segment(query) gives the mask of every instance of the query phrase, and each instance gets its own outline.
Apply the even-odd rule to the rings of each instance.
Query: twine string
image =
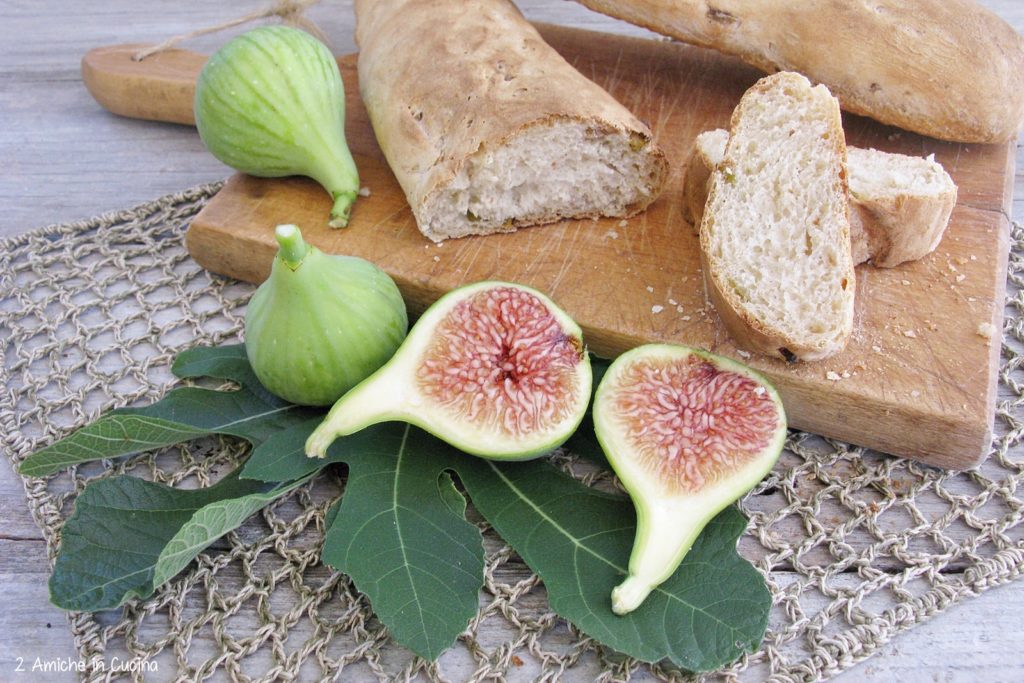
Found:
[[[278,17],[286,24],[300,28],[310,33],[319,40],[326,42],[325,36],[318,26],[304,14],[305,10],[321,1],[319,0],[274,0],[274,2],[263,9],[211,26],[190,31],[186,33],[173,36],[160,43],[140,50],[132,56],[133,61],[141,61],[152,55],[169,49],[184,41],[205,35],[214,33],[265,18]]]

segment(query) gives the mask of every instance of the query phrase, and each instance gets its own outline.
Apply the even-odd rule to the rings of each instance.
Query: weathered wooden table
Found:
[[[0,122],[0,238],[45,224],[67,221],[126,206],[228,175],[228,170],[205,151],[193,128],[120,119],[100,109],[80,84],[79,58],[91,47],[126,42],[158,41],[174,34],[217,23],[265,5],[262,0],[231,4],[152,0],[143,4],[118,0],[97,4],[41,0],[34,2],[0,1]],[[990,591],[897,637],[874,658],[839,677],[846,681],[1024,681],[1024,581]],[[17,673],[18,658],[29,664],[35,659],[75,658],[73,642],[62,613],[48,604],[46,583],[49,571],[44,542],[28,511],[21,485],[5,461],[0,467],[0,588],[3,592],[0,613],[0,681],[73,680],[73,674]],[[559,0],[518,0],[530,19],[643,36],[644,31]],[[352,8],[349,0],[327,0],[309,14],[326,32],[336,53],[354,52]],[[1019,0],[981,0],[1023,33],[1024,3]],[[1013,220],[1024,221],[1024,155],[1018,145]],[[212,52],[231,32],[194,41],[189,48]]]

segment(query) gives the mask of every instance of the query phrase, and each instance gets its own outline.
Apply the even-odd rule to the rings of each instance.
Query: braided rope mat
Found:
[[[766,575],[775,600],[763,648],[705,679],[802,681],[826,678],[873,654],[882,643],[963,598],[1016,578],[1024,564],[1024,514],[1016,490],[1024,478],[1022,361],[1024,352],[1024,226],[1014,225],[996,433],[991,457],[975,472],[950,474],[803,433],[793,433],[775,471],[740,504],[751,521],[739,549]],[[225,537],[150,599],[103,613],[69,615],[76,646],[88,666],[84,679],[281,681],[344,680],[627,680],[633,677],[688,681],[691,677],[664,667],[639,664],[600,647],[548,611],[543,586],[481,519],[488,556],[480,609],[456,645],[432,665],[393,644],[349,579],[318,563],[325,512],[343,490],[342,472],[328,471]],[[237,341],[252,286],[212,276],[189,259],[182,242],[189,221],[220,186],[215,183],[86,221],[49,227],[0,243],[0,337],[4,357],[0,374],[0,425],[4,450],[14,463],[112,408],[157,399],[174,380],[168,369],[175,355],[189,346]],[[206,485],[244,457],[246,445],[230,439],[210,439],[111,462],[85,464],[45,479],[24,479],[28,502],[54,557],[61,525],[88,481],[123,472],[175,485]],[[114,657],[153,662],[134,674],[111,672]],[[570,455],[556,459],[566,468],[577,469]]]

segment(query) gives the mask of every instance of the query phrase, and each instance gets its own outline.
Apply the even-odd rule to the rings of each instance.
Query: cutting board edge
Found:
[[[915,410],[895,401],[872,400],[877,412],[890,413],[898,417],[889,431],[894,437],[862,438],[865,422],[878,420],[876,416],[866,414],[852,420],[829,420],[812,395],[815,387],[808,382],[800,383],[794,378],[759,369],[775,385],[783,399],[791,427],[890,454],[910,458],[945,468],[968,469],[981,463],[988,454],[995,406],[994,382],[997,367],[993,362],[989,367],[990,390],[983,420],[965,418],[962,412],[953,410],[943,413]],[[266,241],[254,239],[243,250],[226,250],[217,245],[237,239],[215,222],[206,220],[204,213],[218,209],[215,195],[193,220],[186,234],[186,248],[199,265],[216,274],[256,284],[260,283],[269,275],[274,249],[269,228]],[[592,350],[596,347],[602,357],[614,357],[646,341],[624,335],[611,339],[581,323],[585,338]],[[408,278],[394,277],[413,315],[421,313],[430,303],[429,291],[422,284]],[[911,426],[941,436],[935,448],[918,448],[895,437]],[[865,403],[863,396],[843,392],[842,386],[834,388],[833,399],[846,400],[851,404]],[[209,256],[246,253],[245,259],[213,258]],[[1004,289],[1007,260],[1005,256],[1001,263]],[[1001,235],[1008,241],[1008,232],[1004,230]],[[970,460],[964,459],[964,453],[971,453]]]

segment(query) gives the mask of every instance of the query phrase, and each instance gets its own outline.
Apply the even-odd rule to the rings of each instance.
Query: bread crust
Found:
[[[856,198],[851,204],[859,218],[866,241],[867,256],[875,266],[886,268],[894,267],[906,262],[920,259],[933,251],[942,239],[957,198],[957,189],[955,185],[938,197],[928,198],[907,193],[889,197],[880,197],[868,199]]]
[[[840,234],[836,236],[844,262],[836,264],[837,274],[845,280],[843,316],[832,342],[821,336],[818,341],[796,338],[752,315],[738,295],[722,282],[722,268],[711,256],[711,232],[715,227],[715,219],[709,210],[704,211],[700,229],[701,259],[706,292],[732,339],[741,348],[788,361],[824,359],[841,351],[852,334],[854,313],[853,298],[856,287],[853,263],[849,248],[850,240],[849,200],[838,203],[844,208],[840,223]],[[804,77],[794,73],[782,72],[761,79],[747,91],[732,114],[730,131],[735,132],[745,116],[753,98],[787,82],[809,85]],[[845,169],[846,145],[837,101],[831,97],[835,110],[829,118],[829,140],[842,161],[832,190],[848,199],[848,189]],[[736,163],[735,137],[731,134],[722,163],[712,171],[707,206],[711,208],[727,183],[725,169]]]
[[[450,236],[432,234],[426,217],[433,194],[450,185],[470,156],[482,150],[497,148],[529,128],[564,121],[581,122],[600,135],[625,134],[651,155],[656,170],[648,196],[628,207],[623,216],[641,212],[661,191],[669,168],[663,152],[654,143],[650,129],[599,86],[582,75],[549,46],[509,0],[356,0],[359,87],[379,143],[408,200],[424,234],[438,240]],[[551,214],[538,220],[502,226],[488,232],[507,231],[528,225],[566,218]],[[574,218],[595,217],[603,213],[597,210]]]
[[[851,251],[854,266],[870,261],[876,267],[889,268],[922,258],[933,251],[941,241],[957,199],[957,187],[949,179],[949,189],[935,196],[925,196],[908,191],[889,195],[860,195],[850,192],[850,225]],[[712,130],[699,135],[688,158],[683,190],[684,200],[682,211],[684,217],[698,233],[708,195],[711,171],[716,167],[720,157],[715,150],[728,138],[728,131]],[[706,136],[721,136],[723,140],[701,140]],[[850,147],[850,154],[860,150]]]
[[[997,15],[972,0],[823,0],[814,3],[801,0],[576,0],[587,7],[695,45],[712,48],[736,56],[764,72],[795,71],[827,86],[845,110],[940,139],[974,143],[997,143],[1014,139],[1024,119],[1024,38]]]

